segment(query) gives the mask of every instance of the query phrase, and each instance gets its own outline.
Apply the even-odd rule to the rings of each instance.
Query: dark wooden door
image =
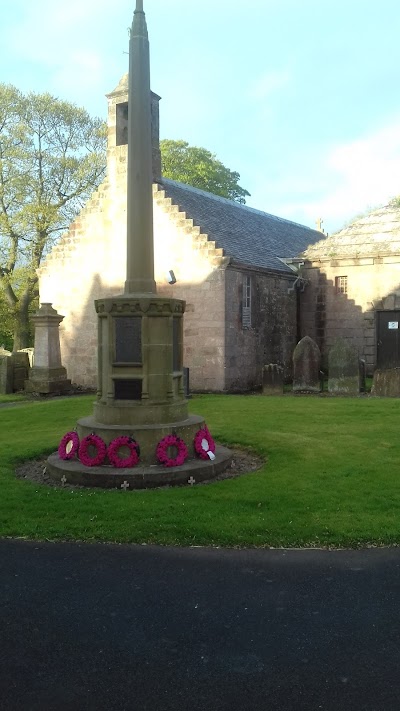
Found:
[[[377,367],[383,369],[400,367],[400,311],[379,311],[377,314]]]

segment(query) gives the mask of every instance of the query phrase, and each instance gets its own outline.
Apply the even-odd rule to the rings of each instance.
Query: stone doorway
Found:
[[[380,369],[386,369],[400,367],[400,310],[376,311],[377,317],[377,367]]]

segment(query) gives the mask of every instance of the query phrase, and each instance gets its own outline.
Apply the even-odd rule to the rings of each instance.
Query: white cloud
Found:
[[[330,233],[340,228],[343,223],[370,208],[386,203],[394,196],[400,194],[400,115],[383,127],[368,136],[331,147],[316,160],[315,150],[310,157],[310,163],[298,167],[288,175],[283,169],[281,177],[270,183],[258,185],[253,197],[257,199],[263,195],[270,196],[269,204],[265,205],[265,196],[261,208],[284,217],[313,226],[318,217],[323,217],[325,229]]]
[[[325,216],[325,220],[335,221],[351,217],[371,206],[375,206],[386,202],[395,195],[400,193],[400,117],[393,122],[370,136],[335,147],[329,154],[326,161],[326,170],[331,171],[336,175],[335,182],[337,187],[320,200],[316,200],[304,206],[306,213],[314,215],[319,214]]]

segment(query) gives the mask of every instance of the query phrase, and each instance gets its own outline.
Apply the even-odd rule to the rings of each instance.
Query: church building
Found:
[[[360,357],[365,360],[367,373],[372,375],[376,367],[384,369],[400,366],[400,208],[395,202],[370,212],[332,236],[321,239],[302,252],[294,262],[300,270],[306,286],[300,297],[300,330],[303,335],[308,335],[316,341],[320,348],[325,369],[329,349],[338,337],[345,339],[357,349]]]
[[[305,282],[288,258],[297,256],[322,238],[320,232],[162,177],[159,143],[159,96],[152,94],[153,192],[155,274],[158,293],[187,301],[184,319],[184,365],[190,369],[191,389],[199,391],[245,391],[261,385],[262,365],[275,362],[283,366],[286,376],[290,378],[293,350],[307,324],[299,317]],[[126,74],[108,98],[108,141],[106,178],[44,261],[39,271],[40,301],[51,304],[64,318],[60,328],[61,359],[72,382],[87,387],[96,387],[97,367],[97,318],[93,300],[120,293],[124,283],[126,270],[126,211],[128,78]]]

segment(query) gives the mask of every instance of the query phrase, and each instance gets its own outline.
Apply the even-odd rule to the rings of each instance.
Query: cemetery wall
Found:
[[[328,352],[337,338],[343,338],[357,348],[360,358],[365,359],[367,373],[371,375],[376,366],[376,333],[375,312],[377,308],[394,308],[386,297],[390,294],[400,294],[400,258],[395,255],[388,257],[372,257],[323,260],[312,262],[306,262],[302,270],[302,276],[309,282],[301,296],[301,316],[300,330],[302,336],[308,335],[315,340],[321,350],[322,365],[326,370]],[[340,289],[345,283],[346,293],[341,293]]]
[[[225,389],[229,391],[250,390],[261,386],[263,365],[274,363],[283,366],[285,379],[290,379],[292,372],[292,356],[297,337],[296,292],[293,288],[293,275],[267,272],[262,270],[234,267],[230,266],[226,271],[226,354]],[[251,319],[249,325],[243,322],[243,281],[249,275],[251,279]]]

